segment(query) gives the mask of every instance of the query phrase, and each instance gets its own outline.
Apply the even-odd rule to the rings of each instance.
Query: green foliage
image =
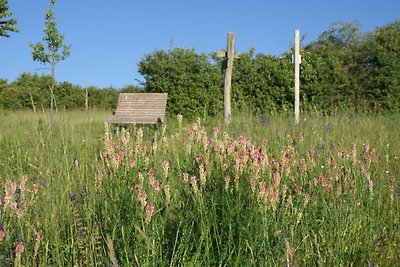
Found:
[[[11,16],[12,16],[12,14],[9,10],[8,0],[0,0],[0,36],[3,37],[10,37],[9,33],[7,32],[18,32],[19,30],[13,26],[18,22],[14,19],[5,19],[7,18]]]
[[[10,109],[14,110],[19,109],[33,109],[33,104],[38,108],[44,107],[47,108],[48,106],[48,100],[50,95],[48,91],[48,85],[51,79],[49,76],[43,76],[33,75],[26,73],[24,73],[3,90],[0,94],[0,102],[2,107],[6,109]]]
[[[322,33],[317,40],[303,47],[301,53],[302,57],[301,72],[301,107],[303,111],[316,109],[329,113],[337,110],[370,111],[398,111],[400,105],[399,72],[399,22],[394,22],[371,33],[363,34],[358,23],[335,23]],[[220,114],[222,109],[223,72],[219,70],[224,66],[223,60],[214,58],[214,62],[210,61],[206,55],[196,55],[193,50],[177,49],[170,51],[158,51],[146,56],[139,64],[139,71],[146,80],[145,87],[146,91],[169,92],[168,111],[173,114],[181,113],[191,117],[212,114]],[[248,111],[255,113],[265,113],[290,110],[293,106],[293,68],[290,62],[292,50],[279,57],[254,53],[254,48],[248,51],[241,53],[239,58],[234,60],[232,82],[232,106],[235,112]]]
[[[168,92],[168,102],[167,111],[173,114],[184,114],[189,117],[198,116],[199,114],[212,115],[217,114],[221,109],[222,103],[221,88],[217,78],[221,76],[219,69],[215,65],[211,64],[208,56],[204,54],[197,55],[193,49],[187,49],[175,48],[174,50],[167,52],[161,50],[145,56],[139,64],[139,71],[144,77],[146,81],[145,91],[150,92]]]
[[[10,84],[9,84],[4,80],[0,80],[0,107],[9,110],[28,109],[32,109],[35,107],[37,109],[50,109],[50,92],[48,88],[51,81],[51,76],[40,76],[36,74],[23,73],[23,74]],[[85,106],[85,89],[67,82],[63,82],[55,86],[55,98],[57,102],[57,106],[61,109],[83,109]],[[116,107],[118,96],[118,91],[113,88],[99,88],[91,86],[87,88],[88,92],[89,108],[92,109],[110,110]]]
[[[89,102],[89,107],[92,109],[97,109],[104,110],[106,109],[111,111],[113,109],[115,110],[117,106],[118,96],[119,92],[114,88],[110,87],[111,88],[97,88],[92,86],[88,88]]]
[[[293,95],[291,88],[292,78],[292,68],[290,62],[287,58],[259,54],[254,57],[254,50],[250,49],[248,53],[241,53],[239,58],[235,60],[234,65],[232,92],[232,100],[236,109],[240,110],[245,108],[252,112],[265,113],[287,110],[292,107],[291,99]]]
[[[136,93],[143,92],[144,90],[144,88],[139,86],[132,85],[128,85],[124,87],[119,91],[122,93]]]
[[[377,28],[374,32],[368,35],[365,43],[362,47],[364,52],[361,66],[365,74],[363,77],[363,83],[366,89],[365,93],[367,98],[372,100],[370,103],[371,107],[378,111],[387,110],[400,111],[400,61],[398,60],[400,57],[400,21],[395,21],[385,26]]]
[[[30,44],[32,50],[33,60],[38,61],[44,64],[51,64],[52,66],[58,63],[59,61],[64,60],[70,55],[70,46],[63,45],[64,36],[58,33],[57,25],[55,20],[54,13],[55,0],[51,0],[49,8],[45,14],[45,27],[44,31],[45,35],[43,38],[43,40],[47,46],[45,47],[44,43]],[[62,48],[61,53],[58,51]]]

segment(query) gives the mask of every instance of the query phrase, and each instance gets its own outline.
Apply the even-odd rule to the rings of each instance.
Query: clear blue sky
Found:
[[[229,1],[205,0],[192,1],[176,0],[144,0],[140,1],[128,0],[57,0],[55,14],[59,32],[65,36],[64,44],[71,44],[71,56],[56,66],[56,78],[58,82],[67,81],[77,85],[105,87],[112,86],[118,88],[131,84],[138,84],[137,80],[144,81],[137,70],[137,65],[144,55],[160,49],[166,50],[176,47],[193,48],[199,53],[204,52],[208,53],[226,47],[227,32],[235,31],[237,52],[246,51],[253,46],[257,53],[279,55],[287,51],[293,41],[294,30],[299,27],[301,35],[306,34],[305,43],[313,41],[334,22],[349,22],[358,21],[363,31],[371,31],[400,17],[400,0],[276,0],[272,1],[264,0]],[[0,77],[11,82],[23,72],[50,74],[48,70],[39,70],[44,66],[37,62],[33,62],[29,44],[42,41],[44,25],[44,13],[48,8],[49,0],[9,0],[10,9],[13,13],[13,17],[18,20],[19,33],[12,33],[10,38],[0,38]]]

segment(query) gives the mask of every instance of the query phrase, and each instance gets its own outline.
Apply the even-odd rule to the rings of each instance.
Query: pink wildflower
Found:
[[[298,170],[300,173],[304,173],[305,172],[307,168],[306,169],[307,165],[306,167],[306,162],[305,158],[300,158],[299,163],[300,161],[299,167],[298,165]]]
[[[301,191],[302,187],[302,186],[297,183],[295,183],[292,187],[292,193],[295,194],[296,194]]]
[[[3,241],[5,237],[5,232],[2,228],[0,231],[0,241]]]
[[[24,209],[22,208],[18,208],[17,212],[17,216],[19,219],[23,217],[24,213]]]
[[[155,178],[155,174],[153,169],[150,169],[148,172],[149,179],[151,180]]]
[[[194,138],[196,134],[195,131],[194,131],[190,129],[187,131],[187,133],[188,137],[193,138]]]
[[[278,186],[280,184],[281,176],[279,172],[277,171],[276,171],[273,176],[274,181],[276,186]]]
[[[304,201],[306,205],[310,200],[311,196],[310,198],[310,194],[306,193],[304,196]]]
[[[225,163],[223,163],[222,168],[223,171],[226,171],[228,169],[228,165]]]
[[[333,187],[332,183],[329,178],[323,177],[321,177],[321,183],[322,187],[325,187],[329,193],[331,191]]]
[[[342,149],[341,156],[343,159],[348,159],[350,156],[347,149],[344,149],[343,151]]]
[[[160,186],[158,181],[157,179],[153,179],[152,181],[151,179],[152,188],[153,186],[154,190],[158,191],[160,190]]]
[[[149,224],[153,215],[154,211],[154,206],[150,204],[146,206],[145,215],[145,223],[148,224]]]
[[[129,163],[130,167],[132,167],[132,168],[136,166],[137,162],[136,159],[131,159]]]
[[[261,181],[260,183],[259,181],[258,192],[258,200],[262,200],[265,201],[266,199],[265,200],[266,196],[266,194],[267,188],[266,190],[266,185],[265,181]]]
[[[138,199],[140,202],[141,203],[142,207],[146,206],[147,202],[147,195],[146,193],[143,189],[139,192]]]
[[[191,178],[191,182],[193,189],[196,194],[198,193],[197,178],[196,176],[192,176]]]
[[[168,160],[164,160],[162,163],[163,173],[164,173],[164,177],[167,177],[168,176],[169,166],[169,162]]]
[[[24,251],[24,246],[22,242],[20,241],[17,245],[15,249],[15,251],[17,255],[21,255]]]
[[[259,181],[259,193],[262,194],[266,192],[266,185],[265,181],[261,181],[260,183]]]
[[[277,202],[279,199],[279,193],[277,188],[271,187],[267,189],[267,196],[271,203],[273,204],[277,203]]]
[[[299,142],[303,142],[304,138],[302,134],[300,133],[297,137],[297,141]]]
[[[248,139],[244,134],[243,134],[239,136],[239,140],[238,141],[240,145],[243,145],[247,143]]]
[[[111,145],[112,148],[115,149],[119,146],[118,145],[116,142],[112,142]]]
[[[144,156],[146,155],[147,151],[147,147],[145,146],[143,146],[140,150],[141,155]]]

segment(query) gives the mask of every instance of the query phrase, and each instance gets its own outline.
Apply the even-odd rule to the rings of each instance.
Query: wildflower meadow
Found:
[[[363,266],[398,266],[400,258],[400,170],[399,115],[376,115],[342,114],[328,116],[320,114],[303,114],[301,123],[295,127],[291,116],[277,114],[259,117],[248,115],[234,116],[230,125],[224,125],[221,118],[202,118],[190,120],[180,115],[168,118],[163,125],[118,127],[103,123],[104,114],[100,112],[59,111],[51,117],[47,113],[13,112],[0,111],[0,266]]]

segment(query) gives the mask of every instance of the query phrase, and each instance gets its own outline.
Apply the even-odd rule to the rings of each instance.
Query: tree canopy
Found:
[[[9,32],[18,32],[18,30],[15,26],[17,22],[16,19],[10,18],[12,14],[9,9],[8,0],[0,0],[0,36],[5,37],[10,37]]]

